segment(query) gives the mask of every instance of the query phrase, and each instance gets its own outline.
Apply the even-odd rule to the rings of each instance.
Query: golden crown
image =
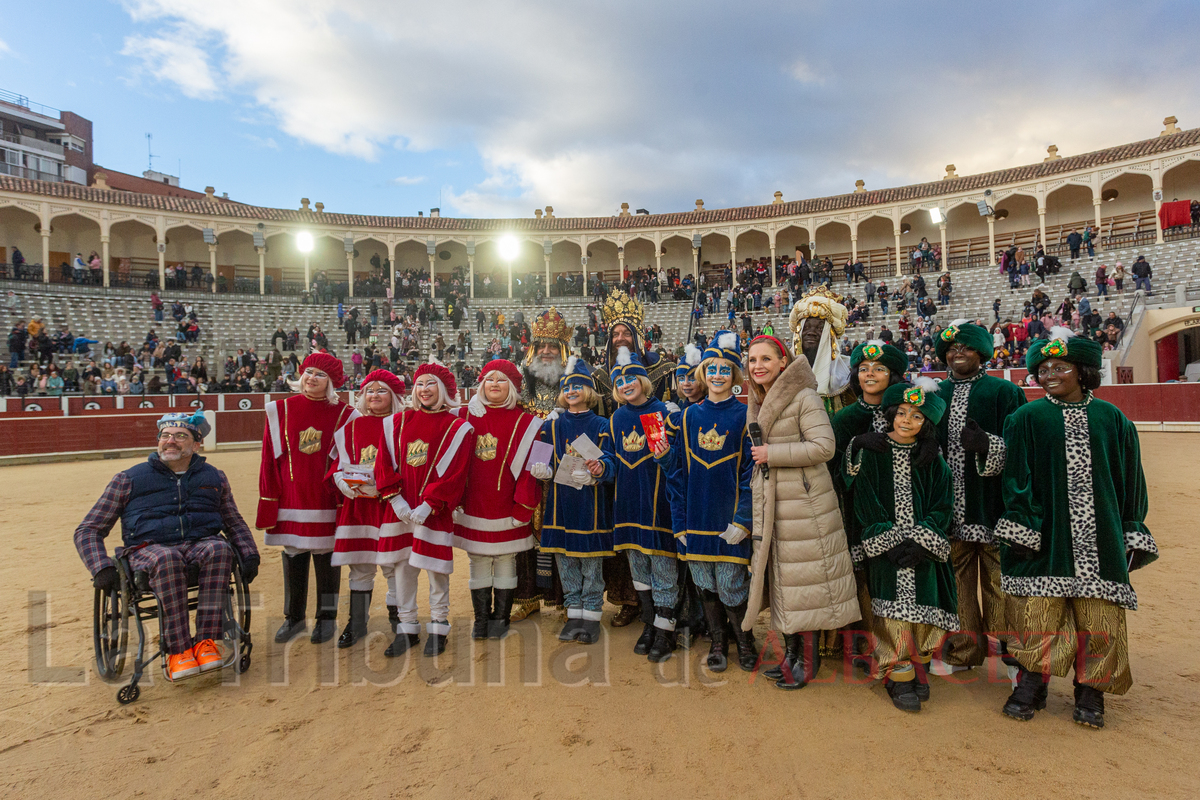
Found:
[[[378,451],[374,445],[367,445],[361,449],[360,453],[359,464],[362,466],[373,466],[377,457]]]
[[[496,455],[498,441],[496,437],[488,432],[477,438],[475,456],[482,461],[488,461],[494,459]]]
[[[552,306],[551,308],[537,316],[532,327],[532,334],[534,339],[552,339],[567,343],[571,337],[571,329],[563,316]]]
[[[719,450],[723,447],[728,434],[721,435],[717,433],[715,425],[709,432],[700,432],[697,437],[698,443],[700,447],[706,450],[713,451]]]
[[[416,467],[420,467],[426,463],[428,451],[428,443],[422,440],[418,439],[409,443],[406,450],[406,462],[409,466]]]
[[[641,336],[644,322],[644,309],[641,303],[630,297],[627,293],[614,289],[603,304],[601,315],[605,325],[610,328],[616,323],[624,323],[632,327],[636,335]]]
[[[646,436],[638,434],[632,430],[630,433],[624,436],[622,442],[624,450],[631,453],[640,451],[645,447],[646,441]]]

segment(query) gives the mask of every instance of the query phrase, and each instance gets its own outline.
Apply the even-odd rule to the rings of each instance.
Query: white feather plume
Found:
[[[940,386],[938,381],[928,376],[922,376],[917,378],[914,385],[923,389],[928,393],[936,394],[939,390]]]
[[[738,338],[737,334],[728,331],[719,335],[717,341],[717,346],[722,349],[727,350],[735,350],[738,345]]]
[[[972,321],[964,317],[950,321],[950,326],[959,326],[970,323]]]
[[[568,359],[565,368],[564,375],[568,375],[572,374],[578,361],[578,357],[572,354]]]
[[[693,342],[685,345],[683,361],[687,366],[692,367],[698,366],[702,359],[702,354],[699,348]]]
[[[870,346],[874,346],[882,348],[885,344],[884,340],[878,339],[867,340],[866,345]]]
[[[1061,326],[1054,326],[1049,333],[1049,338],[1052,340],[1066,340],[1072,338],[1076,335],[1073,331],[1068,328]]]
[[[622,346],[618,348],[617,359],[617,366],[625,366],[632,363],[632,359],[630,351],[628,347]]]

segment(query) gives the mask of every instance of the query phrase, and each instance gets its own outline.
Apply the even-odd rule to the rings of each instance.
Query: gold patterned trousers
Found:
[[[1028,671],[1065,677],[1073,667],[1076,682],[1116,695],[1124,695],[1132,685],[1128,653],[1125,609],[1111,602],[1095,598],[1028,597],[1007,596],[1005,604],[1007,622],[1011,629],[1007,637],[1009,653]]]
[[[888,677],[894,670],[908,672],[913,661],[928,665],[931,653],[937,652],[942,646],[947,633],[944,629],[933,625],[876,616],[872,617],[872,631],[874,638],[874,666],[873,677],[880,679]]]
[[[1004,594],[1000,587],[1001,572],[998,545],[952,540],[950,558],[956,576],[958,603],[958,613],[962,631],[949,640],[942,657],[946,663],[957,666],[981,666],[987,654],[987,634],[995,635],[1006,629],[1005,618]]]
[[[819,652],[822,657],[840,657],[847,641],[856,642],[853,655],[866,654],[870,650],[865,641],[867,637],[863,635],[872,630],[871,622],[873,614],[865,570],[855,569],[854,574],[861,616],[861,620],[847,625],[840,629],[820,631],[818,640]]]

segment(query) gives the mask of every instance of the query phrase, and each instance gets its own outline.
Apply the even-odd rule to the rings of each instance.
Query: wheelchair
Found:
[[[131,620],[137,636],[136,653],[132,659],[132,680],[117,691],[117,701],[123,705],[135,702],[140,695],[139,683],[146,668],[160,658],[164,678],[170,682],[167,672],[167,656],[161,637],[156,651],[146,658],[148,637],[145,622],[156,619],[161,633],[163,626],[162,611],[150,587],[148,573],[131,569],[125,548],[117,548],[114,555],[119,581],[117,586],[107,592],[96,588],[94,602],[94,647],[98,673],[106,683],[120,682],[125,669]],[[244,673],[250,666],[253,646],[250,633],[251,613],[248,584],[243,577],[241,557],[226,535],[221,534],[233,552],[233,563],[228,590],[223,601],[222,622],[223,670],[235,664],[238,674]],[[187,612],[191,621],[199,603],[199,564],[187,564]]]

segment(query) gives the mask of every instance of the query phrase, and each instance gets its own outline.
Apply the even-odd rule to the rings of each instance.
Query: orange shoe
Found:
[[[191,651],[201,673],[221,668],[223,659],[220,651],[213,639],[206,639],[196,644]]]
[[[183,653],[168,655],[167,676],[173,682],[200,674],[201,668],[193,654],[193,650],[189,649]]]

